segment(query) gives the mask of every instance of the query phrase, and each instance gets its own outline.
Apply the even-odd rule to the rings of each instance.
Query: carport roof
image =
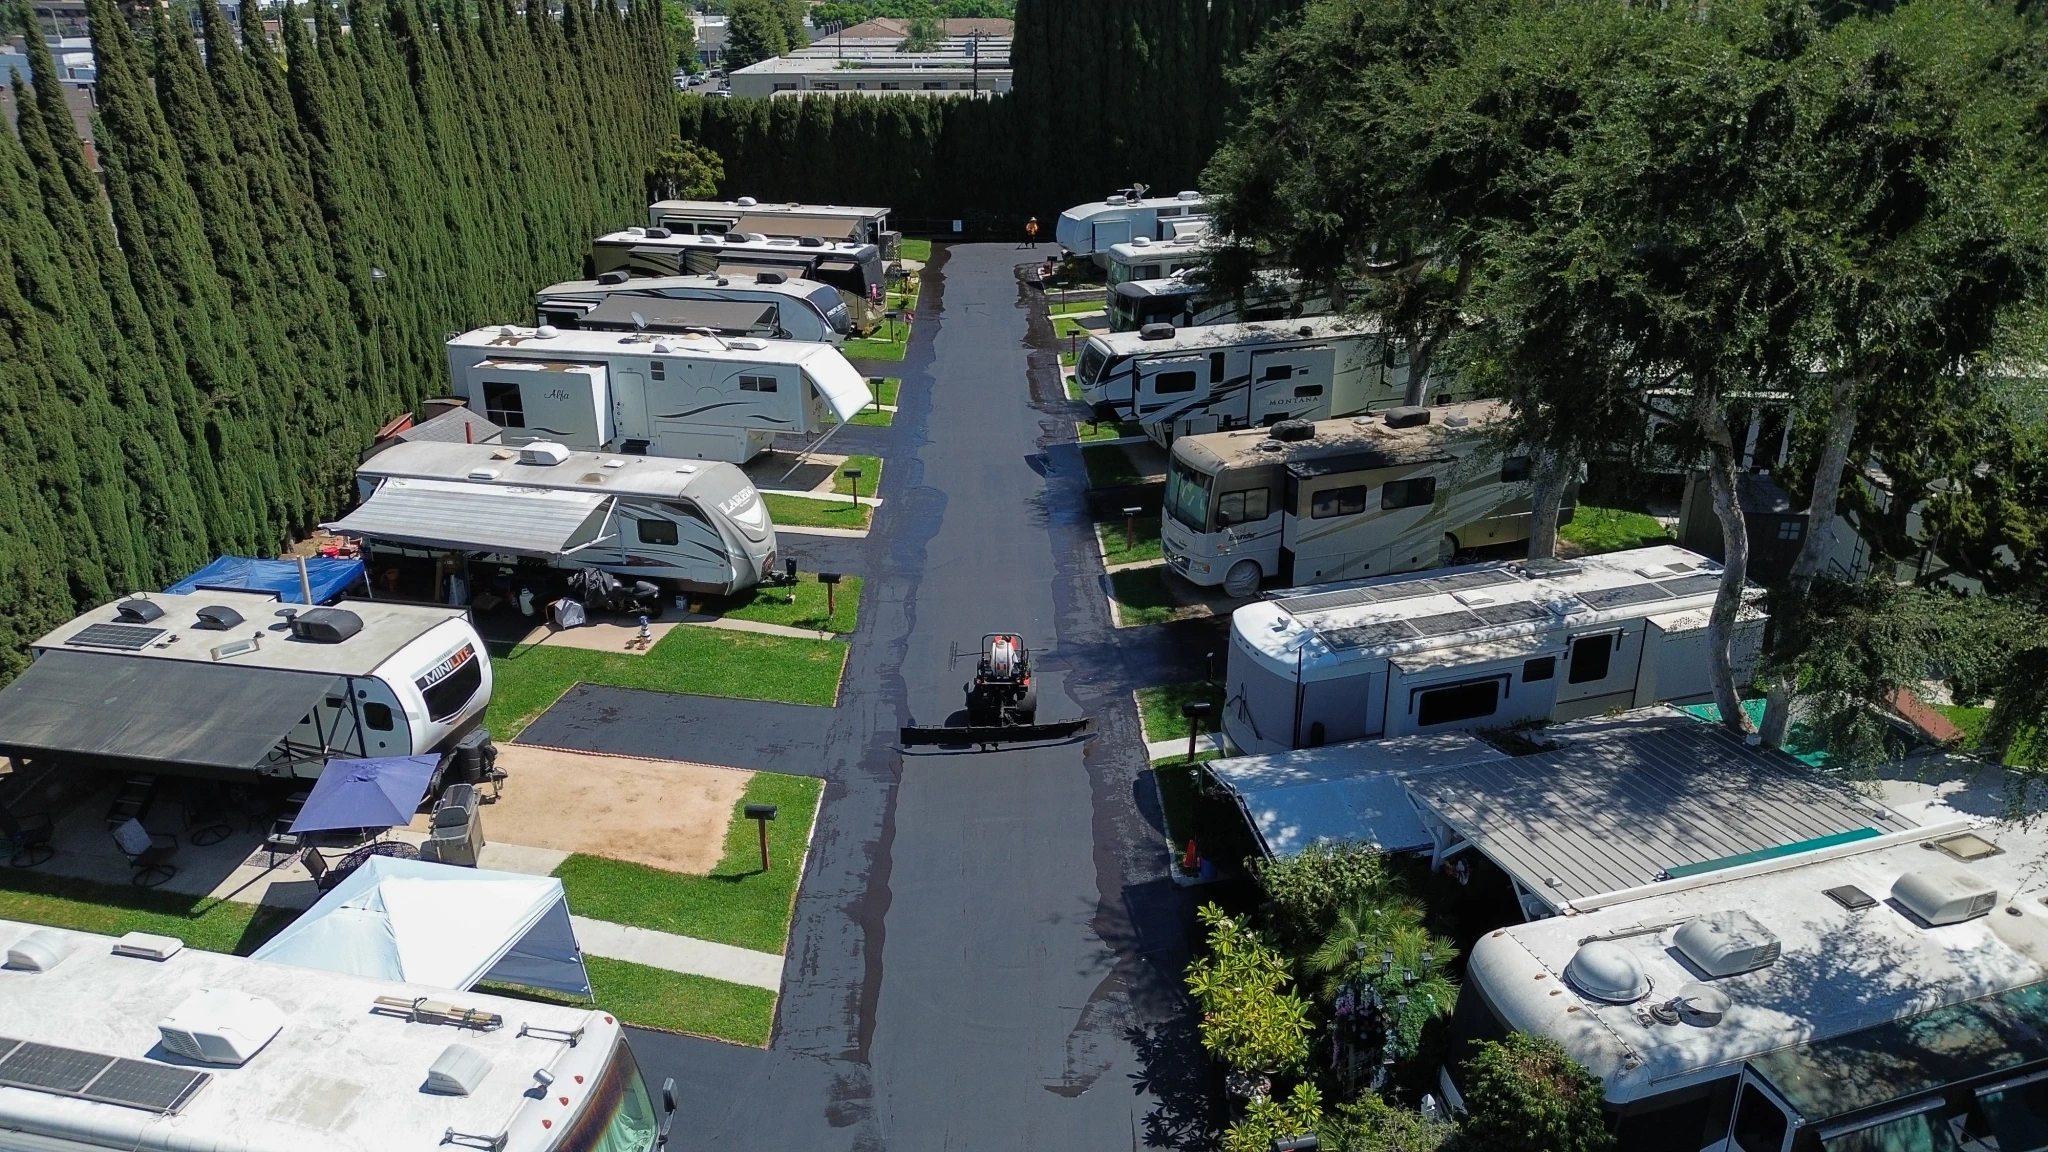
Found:
[[[1432,841],[1407,795],[1408,781],[1434,772],[1505,757],[1503,753],[1465,733],[1446,733],[1378,741],[1363,741],[1269,754],[1219,759],[1204,765],[1214,778],[1238,798],[1239,806],[1270,857],[1290,857],[1319,842],[1350,841],[1373,843],[1389,853],[1428,847]]]
[[[560,556],[601,540],[612,495],[607,493],[512,487],[495,484],[398,478],[387,479],[367,501],[341,519],[322,526],[338,533],[401,544],[544,557]]]

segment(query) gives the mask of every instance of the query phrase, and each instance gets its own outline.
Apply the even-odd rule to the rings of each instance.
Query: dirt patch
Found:
[[[511,773],[500,799],[483,810],[483,827],[488,840],[609,857],[676,872],[706,875],[722,858],[727,826],[752,773],[735,769],[670,761],[646,760],[501,744],[499,764]]]

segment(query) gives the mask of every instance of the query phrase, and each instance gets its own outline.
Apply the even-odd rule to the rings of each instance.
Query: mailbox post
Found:
[[[1124,507],[1123,512],[1126,519],[1124,539],[1126,554],[1130,553],[1134,547],[1134,538],[1135,518],[1142,511],[1142,507]]]
[[[1189,721],[1190,727],[1188,757],[1191,763],[1196,754],[1197,742],[1202,729],[1202,720],[1211,713],[1214,707],[1212,701],[1185,702],[1182,706],[1182,715]]]
[[[770,870],[771,863],[767,829],[767,823],[776,819],[778,808],[773,804],[750,803],[745,806],[744,812],[745,816],[757,822],[761,857],[761,868],[764,873]]]
[[[859,506],[858,483],[863,474],[863,470],[858,468],[843,469],[841,474],[851,481],[852,494],[854,506]]]
[[[832,616],[836,615],[836,586],[841,580],[841,574],[832,572],[820,572],[818,576],[819,582],[826,586],[828,595],[828,623]]]

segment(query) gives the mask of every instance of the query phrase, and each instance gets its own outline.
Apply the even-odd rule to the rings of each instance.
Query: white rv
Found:
[[[1062,213],[1057,223],[1054,238],[1059,245],[1076,256],[1091,257],[1098,265],[1106,265],[1111,246],[1140,237],[1155,241],[1172,237],[1174,225],[1192,219],[1207,220],[1208,207],[1198,191],[1183,191],[1172,197],[1145,198],[1143,185],[1119,191],[1102,201],[1077,205]]]
[[[1168,446],[1177,436],[1268,425],[1284,419],[1320,420],[1399,405],[1406,395],[1406,355],[1390,347],[1375,329],[1343,317],[1319,317],[1295,321],[1217,325],[1177,330],[1161,326],[1091,337],[1079,353],[1075,379],[1097,420],[1136,420],[1156,442]],[[1431,388],[1431,401],[1441,403],[1454,398],[1449,381]]]
[[[1217,293],[1184,275],[1121,282],[1107,292],[1107,306],[1111,332],[1133,332],[1152,324],[1167,324],[1177,328],[1319,316],[1331,312],[1326,293],[1304,294],[1299,283],[1278,272],[1263,272],[1241,293]]]
[[[850,310],[838,291],[831,286],[765,269],[759,273],[718,276],[631,277],[624,271],[609,272],[595,280],[564,282],[541,289],[536,296],[538,322],[561,329],[638,330],[678,333],[700,329],[720,335],[841,344],[853,325]]]
[[[703,275],[756,275],[766,270],[828,284],[861,306],[878,299],[885,286],[885,271],[879,249],[874,244],[829,242],[816,237],[771,238],[761,233],[678,235],[661,228],[632,228],[598,237],[592,245],[593,276],[621,270],[637,276]]]
[[[1224,731],[1234,746],[1248,753],[1274,752],[1352,740],[1511,726],[1711,696],[1705,647],[1706,623],[1720,582],[1720,565],[1676,546],[1658,546],[1577,559],[1465,565],[1430,574],[1377,578],[1304,594],[1284,592],[1234,611],[1227,662]],[[1751,604],[1742,609],[1734,640],[1738,673],[1746,678],[1761,644],[1765,615]]]
[[[580,331],[508,326],[480,329],[452,338],[447,344],[453,393],[502,430],[501,439],[511,446],[544,439],[582,450],[743,463],[769,448],[779,433],[810,435],[851,418],[874,399],[864,379],[832,345],[680,335]]]
[[[1395,408],[1380,414],[1181,437],[1174,441],[1163,502],[1162,547],[1172,569],[1198,586],[1222,585],[1234,596],[1251,595],[1267,577],[1299,586],[1442,566],[1463,549],[1527,539],[1530,505],[1529,458],[1502,453],[1498,426],[1506,410],[1495,401],[1433,407]]]
[[[773,569],[777,537],[763,500],[735,464],[568,451],[560,445],[537,441],[518,447],[432,442],[397,443],[357,468],[359,507],[323,528],[365,540],[378,552],[424,555],[456,551],[503,564],[531,557],[565,569],[591,567],[681,591],[725,595],[752,587]]]
[[[1212,246],[1208,220],[1190,220],[1176,223],[1164,239],[1154,241],[1140,236],[1128,242],[1112,245],[1108,251],[1106,265],[1106,282],[1111,291],[1127,282],[1153,280],[1172,276],[1200,266]]]
[[[620,1022],[603,1010],[354,976],[198,950],[161,936],[124,939],[0,920],[7,963],[0,982],[0,1148],[10,1152],[393,1152],[398,1149],[479,1148],[510,1152],[654,1152],[671,1121],[668,1098],[651,1096]]]
[[[264,776],[317,778],[329,757],[369,758],[446,751],[479,722],[489,701],[494,681],[487,651],[463,608],[352,600],[314,610],[282,604],[274,595],[206,590],[192,594],[148,593],[100,606],[34,642],[35,661],[0,693],[0,754],[135,772],[240,779]]]
[[[892,255],[901,235],[888,229],[889,208],[791,203],[762,203],[750,196],[730,201],[664,200],[650,204],[648,227],[667,229],[676,234],[717,234],[758,232],[775,238],[819,237],[828,241],[873,244]]]

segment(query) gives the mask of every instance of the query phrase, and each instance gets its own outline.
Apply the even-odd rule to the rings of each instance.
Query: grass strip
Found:
[[[1066,342],[1077,338],[1084,343],[1096,332],[1071,316],[1059,315],[1053,317],[1054,336],[1058,341]]]
[[[835,593],[828,597],[827,587],[816,580],[814,574],[800,573],[794,586],[759,586],[734,596],[706,599],[703,603],[703,612],[731,619],[847,634],[856,630],[863,582],[859,576],[844,575]],[[834,610],[828,615],[828,599],[832,601]]]
[[[1148,481],[1130,455],[1122,445],[1082,446],[1081,452],[1091,488],[1102,489],[1139,485]]]
[[[900,322],[895,322],[884,326],[883,332],[896,334],[900,338],[858,337],[848,339],[842,347],[842,354],[852,360],[886,361],[902,361],[905,356],[909,334],[909,326]]]
[[[297,917],[298,910],[263,906],[168,891],[110,884],[16,868],[0,869],[0,918],[113,936],[135,931],[172,936],[199,950],[248,955]]]
[[[1121,564],[1160,560],[1164,556],[1160,537],[1161,519],[1158,514],[1136,516],[1131,523],[1130,547],[1126,548],[1126,522],[1122,517],[1096,522],[1094,526],[1105,564]]]
[[[1163,566],[1119,570],[1109,574],[1121,626],[1132,627],[1167,622],[1199,614],[1200,606],[1184,604],[1173,596],[1167,584],[1167,571]]]
[[[581,916],[773,953],[784,950],[811,824],[824,783],[816,778],[756,772],[735,808],[727,828],[723,859],[708,876],[669,872],[644,865],[579,854],[570,856],[553,874],[562,880],[572,909]],[[773,870],[761,872],[756,824],[740,815],[746,803],[778,804],[778,818],[768,824]]]
[[[769,513],[775,523],[782,526],[825,527],[864,530],[870,526],[874,509],[872,505],[864,501],[856,507],[850,497],[844,501],[832,501],[775,494],[763,494]]]
[[[499,740],[510,739],[578,682],[673,692],[768,700],[830,707],[835,701],[848,647],[845,642],[762,635],[707,628],[680,627],[671,630],[643,655],[626,655],[545,644],[525,645],[493,657],[494,688],[485,723]]]
[[[932,252],[932,240],[924,238],[903,238],[899,243],[899,259],[912,260],[922,263],[930,262]]]
[[[705,1036],[765,1048],[772,1028],[777,993],[770,990],[586,954],[583,961],[592,985],[595,1005],[627,1024]],[[487,982],[478,985],[476,990],[515,999],[585,1008],[592,1006],[580,998],[544,990]]]
[[[1198,858],[1206,858],[1225,868],[1237,868],[1258,849],[1240,811],[1223,795],[1205,795],[1199,770],[1183,759],[1154,765],[1153,770],[1176,872],[1189,875],[1181,866],[1191,840],[1195,844]],[[1197,757],[1196,764],[1215,757],[1211,755]]]
[[[1100,300],[1060,302],[1056,290],[1049,297],[1049,315],[1054,317],[1083,315],[1092,313],[1106,314],[1106,303]]]
[[[1606,553],[1669,542],[1673,537],[1656,518],[1640,512],[1580,504],[1575,508],[1572,521],[1559,527],[1558,536],[1579,545],[1588,554]]]
[[[1134,421],[1110,421],[1106,422],[1077,422],[1077,439],[1083,443],[1143,435],[1142,425]],[[1079,399],[1079,395],[1072,395],[1079,387],[1070,382],[1070,398]]]
[[[1075,375],[1068,373],[1062,373],[1063,385],[1068,399],[1079,402],[1084,400],[1084,392]],[[1060,358],[1062,366],[1069,368],[1074,366],[1075,358],[1070,354],[1062,353]]]
[[[888,427],[892,425],[895,413],[891,411],[868,408],[858,413],[848,422],[853,425],[868,427]]]
[[[834,468],[834,493],[851,497],[854,493],[853,481],[844,474],[847,469],[858,469],[861,473],[858,491],[862,497],[873,496],[879,489],[882,475],[883,461],[877,456],[856,454],[847,457]]]
[[[1224,686],[1220,681],[1202,680],[1141,688],[1135,693],[1147,741],[1174,740],[1185,741],[1189,734],[1189,722],[1181,713],[1182,706],[1188,703],[1206,702],[1213,706],[1205,730],[1212,731],[1219,722],[1224,700]]]

